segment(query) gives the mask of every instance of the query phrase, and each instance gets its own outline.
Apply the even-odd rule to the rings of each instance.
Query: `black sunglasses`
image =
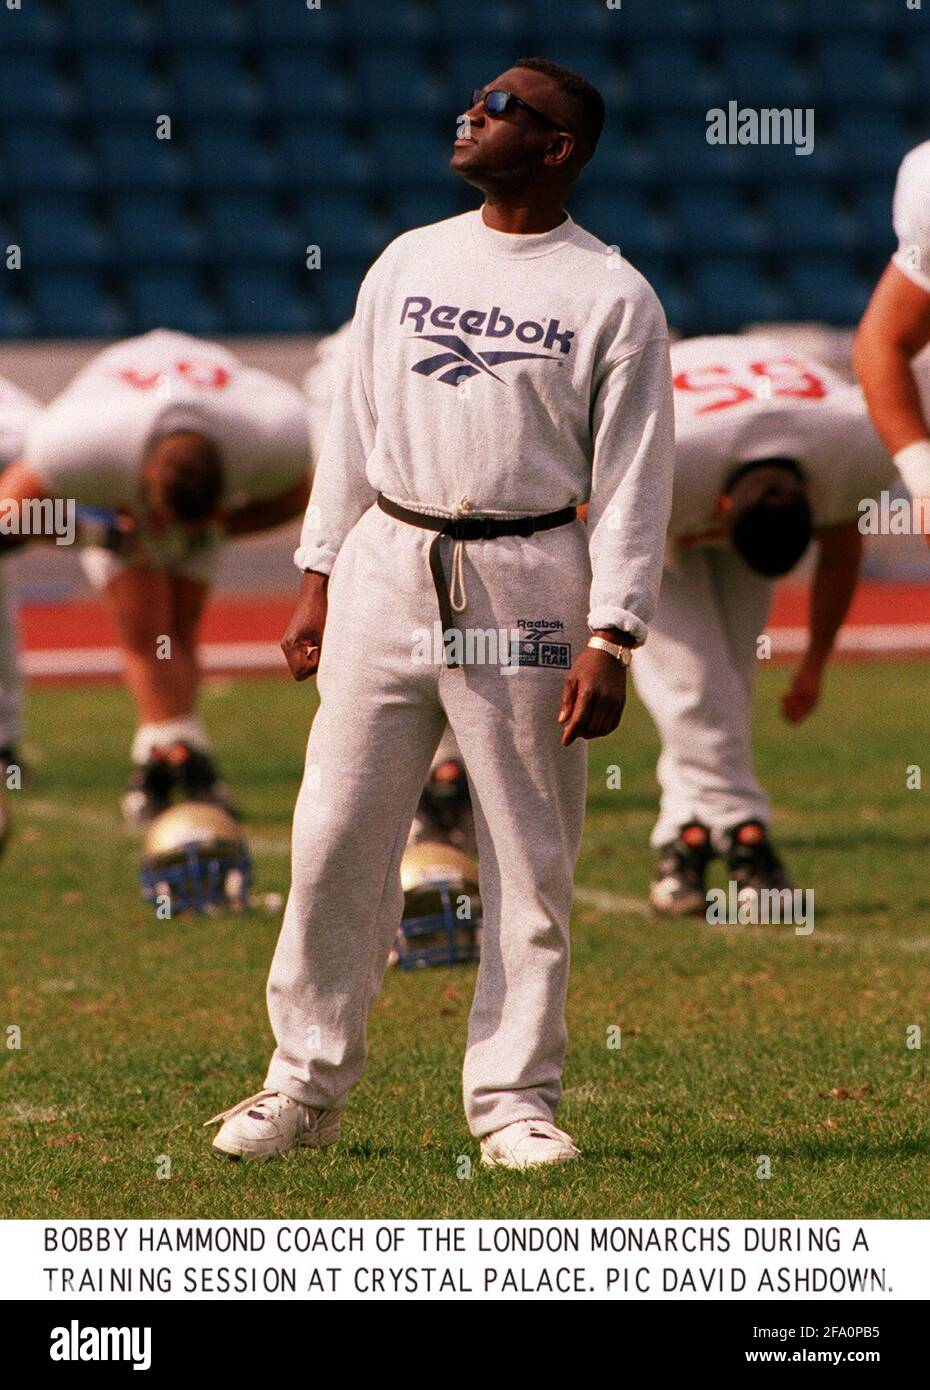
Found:
[[[480,105],[489,116],[501,116],[516,108],[522,109],[551,129],[560,130],[559,124],[514,94],[502,89],[475,89],[472,94],[471,106]]]

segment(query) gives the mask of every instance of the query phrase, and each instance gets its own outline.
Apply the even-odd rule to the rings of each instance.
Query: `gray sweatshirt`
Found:
[[[525,516],[587,503],[592,578],[589,628],[617,627],[642,642],[658,596],[674,468],[674,424],[667,330],[662,307],[648,283],[619,254],[567,218],[559,227],[543,234],[515,235],[490,229],[478,210],[405,233],[388,246],[364,279],[295,561],[299,568],[328,573],[347,534],[379,494],[436,515]]]

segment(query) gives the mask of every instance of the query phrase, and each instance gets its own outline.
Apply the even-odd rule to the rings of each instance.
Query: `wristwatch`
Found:
[[[632,660],[632,649],[626,645],[616,644],[597,636],[590,636],[587,646],[604,651],[619,661],[625,667],[630,667]]]

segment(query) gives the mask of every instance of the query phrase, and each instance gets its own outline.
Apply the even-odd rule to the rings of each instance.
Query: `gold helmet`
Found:
[[[405,852],[401,865],[401,882],[404,893],[404,916],[395,941],[394,960],[401,969],[412,969],[477,960],[480,953],[481,913],[477,866],[473,859],[450,843],[433,840],[424,840],[410,846]]]
[[[225,910],[239,911],[247,906],[252,865],[240,825],[225,809],[211,803],[187,801],[166,810],[153,820],[145,836],[140,872],[143,898],[157,906],[167,901],[170,915],[185,911],[216,913]]]

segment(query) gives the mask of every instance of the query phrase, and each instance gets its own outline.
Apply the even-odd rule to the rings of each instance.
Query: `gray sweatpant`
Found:
[[[557,714],[566,671],[585,643],[590,571],[584,529],[579,521],[533,537],[467,542],[464,547],[465,608],[456,621],[465,635],[493,631],[519,634],[520,665],[474,662],[456,670],[421,658],[422,635],[433,631],[439,612],[426,556],[433,535],[370,509],[341,548],[330,580],[328,617],[319,677],[320,707],[313,723],[293,826],[291,890],[268,984],[269,1011],[277,1043],[265,1086],[317,1107],[342,1109],[365,1064],[367,1015],[381,983],[402,909],[399,866],[417,801],[447,718],[467,768],[475,815],[484,919],[481,961],[470,1018],[464,1072],[465,1109],[472,1132],[478,1137],[520,1118],[551,1118],[557,1106],[567,1039],[564,1012],[569,962],[569,915],[585,805],[586,744],[563,748]],[[452,541],[441,542],[448,574]]]

